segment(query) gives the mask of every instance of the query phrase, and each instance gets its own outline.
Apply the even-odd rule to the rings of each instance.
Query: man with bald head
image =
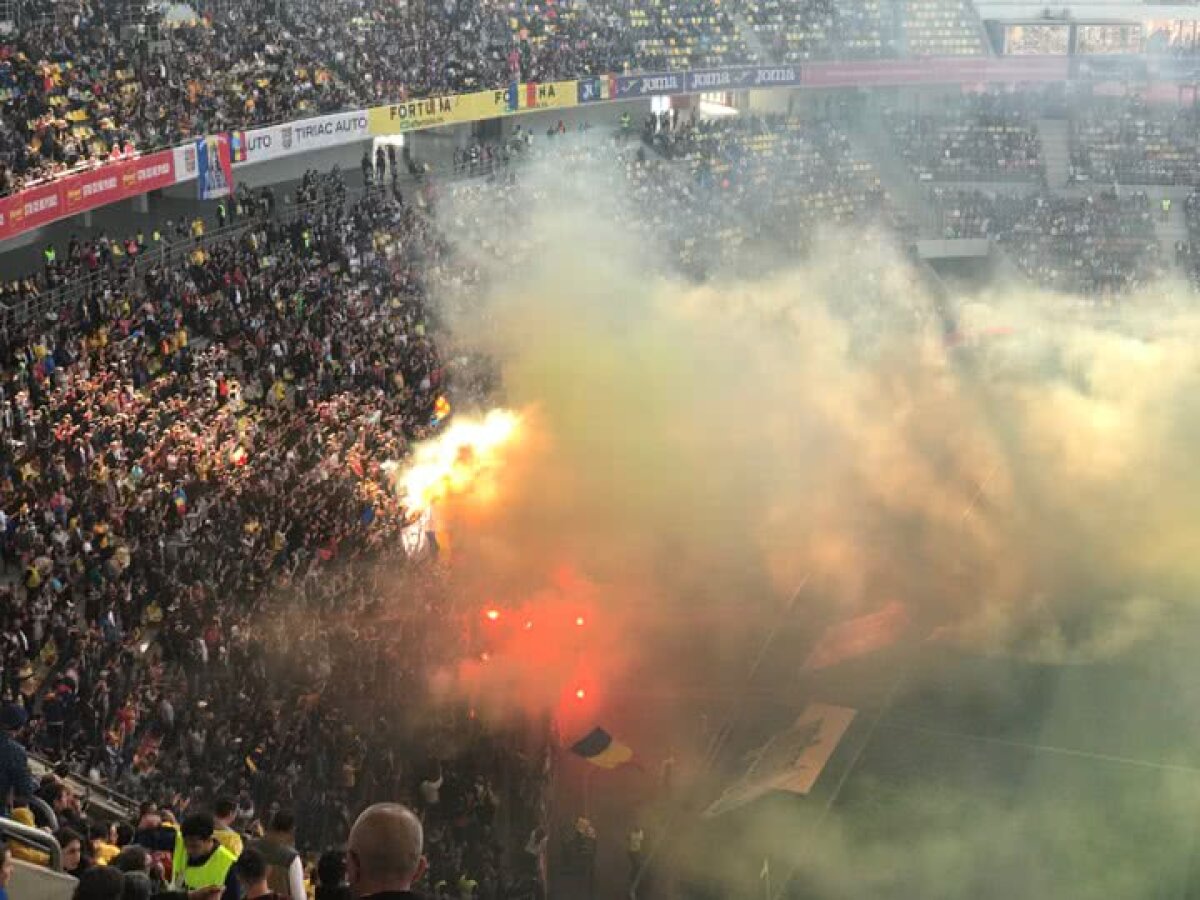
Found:
[[[419,900],[419,895],[411,891],[411,886],[420,879],[426,870],[427,862],[423,854],[423,830],[420,821],[408,807],[395,803],[380,803],[368,807],[357,819],[351,829],[347,849],[347,876],[353,895],[361,900]]]

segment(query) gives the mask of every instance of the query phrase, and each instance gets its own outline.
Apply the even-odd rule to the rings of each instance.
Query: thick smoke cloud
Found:
[[[1104,657],[1150,637],[1165,607],[1198,586],[1200,537],[1191,451],[1200,378],[1196,349],[1200,318],[1172,311],[1153,297],[1132,301],[1164,309],[1156,329],[1148,312],[1133,332],[1062,313],[1063,299],[1022,290],[995,294],[961,311],[965,347],[947,349],[931,291],[883,236],[830,235],[808,260],[780,266],[756,278],[692,284],[666,276],[656,248],[629,236],[613,221],[615,201],[589,196],[589,184],[546,171],[522,232],[528,256],[492,267],[483,299],[453,323],[459,339],[498,356],[510,405],[529,409],[535,460],[515,468],[498,527],[478,536],[519,568],[572,560],[595,577],[650,573],[694,565],[748,567],[767,573],[782,596],[805,577],[847,613],[875,609],[887,598],[906,603],[926,631],[985,650],[1049,659]]]
[[[884,234],[828,234],[803,260],[777,260],[756,276],[716,277],[701,286],[671,275],[660,246],[621,227],[624,198],[605,180],[549,167],[528,178],[536,189],[514,228],[486,196],[466,212],[448,202],[448,218],[477,217],[480,232],[507,236],[520,255],[485,253],[467,236],[458,249],[484,269],[482,294],[447,293],[445,302],[457,340],[499,358],[509,406],[526,410],[527,441],[511,460],[502,497],[489,510],[447,509],[472,584],[507,597],[533,598],[564,565],[586,578],[607,680],[653,664],[667,690],[745,656],[800,582],[838,619],[902,602],[909,612],[909,652],[944,643],[974,652],[1059,664],[1125,659],[1158,641],[1200,595],[1200,483],[1192,451],[1200,424],[1200,324],[1171,285],[1128,301],[1138,313],[1099,317],[1021,285],[947,301],[960,321],[961,342],[949,347],[934,289]],[[887,799],[890,820],[927,822],[905,864],[922,896],[965,896],[959,871],[993,847],[999,873],[1014,873],[1031,837],[1079,829],[1078,820],[1045,804],[995,812],[976,832],[959,836],[963,797],[912,793]],[[830,827],[796,862],[808,866],[820,896],[872,896],[871,871],[894,871],[901,861],[889,840]],[[534,667],[503,680],[508,695],[550,703],[556,677],[573,677],[569,659],[558,673]],[[1023,892],[1035,897],[1055,862],[1041,858],[1022,872]],[[746,830],[748,846],[791,827],[767,819]],[[1112,840],[1109,827],[1096,823],[1094,840]],[[1123,876],[1138,884],[1141,866]]]

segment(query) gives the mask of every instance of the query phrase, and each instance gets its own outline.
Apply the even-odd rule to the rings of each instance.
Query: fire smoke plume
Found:
[[[506,464],[499,502],[464,528],[460,543],[472,545],[468,580],[505,598],[533,597],[565,563],[590,582],[603,652],[595,678],[605,684],[631,671],[656,672],[661,692],[682,694],[745,655],[802,578],[842,618],[904,603],[918,647],[944,641],[973,652],[1057,664],[1129,659],[1164,639],[1170,622],[1192,611],[1200,589],[1200,488],[1193,451],[1200,416],[1200,318],[1181,303],[1181,288],[1168,285],[1129,301],[1142,312],[1113,327],[1062,313],[1064,298],[1016,287],[993,291],[975,308],[961,304],[965,331],[1003,325],[974,347],[948,348],[933,296],[909,263],[880,236],[829,235],[806,261],[789,261],[754,278],[719,278],[700,286],[662,274],[657,248],[625,234],[611,209],[616,203],[574,171],[569,180],[548,170],[534,176],[540,198],[522,232],[529,256],[519,265],[490,266],[485,299],[454,318],[456,337],[499,358],[510,405],[533,411],[522,423],[528,438]],[[886,886],[852,874],[859,850],[873,867],[909,863],[919,896],[966,896],[959,888],[935,891],[936,882],[992,839],[1015,859],[1037,833],[1038,808],[995,810],[996,822],[964,835],[948,823],[906,857],[884,840],[835,832],[810,855],[824,896],[872,896]],[[530,668],[512,697],[547,699],[532,685],[575,676]],[[904,795],[891,807],[914,814],[922,799]],[[1062,811],[1052,818],[1062,832],[1080,824]]]

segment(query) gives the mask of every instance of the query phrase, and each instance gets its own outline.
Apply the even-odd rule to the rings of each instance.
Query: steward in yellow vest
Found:
[[[241,900],[241,889],[233,868],[236,857],[214,838],[215,824],[212,814],[198,812],[184,819],[177,839],[173,863],[173,882],[176,888],[187,891],[219,886],[224,887],[223,900]]]

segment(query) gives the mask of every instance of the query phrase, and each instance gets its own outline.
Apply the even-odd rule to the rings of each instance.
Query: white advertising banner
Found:
[[[197,157],[194,140],[173,148],[175,180],[177,184],[193,180],[197,177]]]
[[[367,110],[360,110],[310,118],[268,127],[232,133],[244,140],[244,153],[234,153],[235,165],[248,165],[370,139]]]

